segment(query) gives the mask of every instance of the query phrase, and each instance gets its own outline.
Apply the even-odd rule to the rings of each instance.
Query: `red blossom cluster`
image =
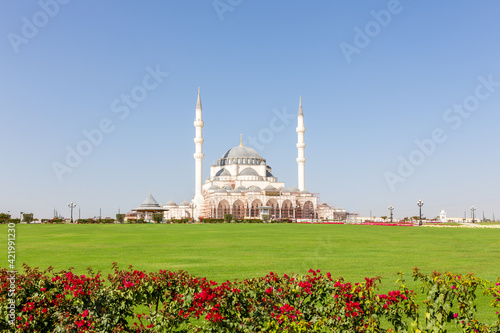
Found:
[[[262,277],[219,283],[190,275],[185,271],[174,272],[161,270],[149,273],[131,269],[123,270],[114,265],[114,272],[105,279],[89,270],[88,274],[79,275],[69,271],[55,272],[50,268],[42,272],[25,266],[25,272],[17,276],[18,291],[16,296],[19,306],[15,324],[17,332],[47,332],[60,331],[88,333],[93,332],[167,332],[171,331],[198,332],[247,332],[270,331],[303,332],[316,330],[323,332],[381,332],[390,329],[382,325],[391,325],[393,331],[408,331],[408,323],[412,321],[418,328],[430,324],[419,320],[416,301],[416,293],[406,288],[401,275],[399,288],[384,294],[376,293],[380,278],[367,278],[362,282],[351,283],[339,278],[333,279],[331,274],[312,269],[304,276],[270,273]],[[431,321],[434,313],[440,313],[442,319],[466,328],[481,329],[481,324],[473,317],[473,313],[468,306],[477,287],[483,282],[469,275],[438,274],[425,275],[416,270],[413,277],[423,281],[430,291],[424,305]],[[6,301],[8,288],[6,270],[2,270],[0,277],[0,300]],[[491,304],[500,309],[500,280],[487,291],[495,297]],[[451,303],[455,299],[458,304],[448,311],[448,305],[439,302],[442,298]],[[8,323],[0,321],[0,330],[7,330],[11,328]],[[0,308],[0,318],[6,318],[6,308]]]

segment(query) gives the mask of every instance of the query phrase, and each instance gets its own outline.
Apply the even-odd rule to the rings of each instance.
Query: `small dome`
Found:
[[[215,176],[231,176],[230,172],[227,169],[223,168],[221,169],[217,172]]]
[[[241,193],[241,190],[237,189],[235,189],[228,192],[235,193]]]
[[[246,189],[246,187],[244,186],[240,186],[236,188],[241,191],[247,190]]]
[[[188,202],[185,200],[178,205],[180,206],[189,206],[190,204],[190,202]]]
[[[216,185],[211,185],[208,189],[208,191],[215,191],[219,189],[220,188]]]
[[[304,191],[299,191],[300,194],[310,194],[310,192],[306,190],[302,190]]]
[[[228,191],[233,190],[233,187],[229,185],[225,186],[224,189],[226,189]]]
[[[227,190],[224,188],[222,188],[218,190],[217,189],[216,193],[227,193]]]
[[[264,190],[267,191],[276,191],[276,188],[271,185],[269,185],[265,187]]]
[[[240,172],[239,176],[259,176],[257,172],[253,169],[249,167],[246,168]]]
[[[177,206],[177,204],[171,200],[169,201],[164,205],[167,206],[172,206],[170,207],[174,206]]]
[[[261,190],[261,188],[257,186],[252,186],[248,188],[248,191],[251,192],[260,192]]]
[[[262,159],[262,157],[253,149],[248,147],[242,146],[237,146],[230,149],[224,154],[222,158],[253,158]]]

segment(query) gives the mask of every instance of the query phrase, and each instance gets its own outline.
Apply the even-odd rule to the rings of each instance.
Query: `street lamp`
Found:
[[[422,224],[422,217],[421,210],[424,203],[424,201],[420,199],[419,199],[417,203],[417,204],[419,207],[419,226],[423,225]]]
[[[388,208],[390,212],[390,220],[392,224],[393,221],[393,213],[394,207],[391,205],[390,204]]]
[[[24,212],[21,211],[20,214],[20,221],[19,221],[21,224],[22,220],[22,216]]]
[[[474,206],[471,207],[472,217],[472,223],[475,223],[475,215],[476,207]]]
[[[68,203],[68,206],[71,210],[71,223],[73,223],[73,207],[74,209],[77,205],[76,203],[71,201],[71,202]]]
[[[193,223],[194,221],[194,209],[196,208],[196,204],[192,202],[189,205],[190,209],[191,207],[192,212],[191,216]]]

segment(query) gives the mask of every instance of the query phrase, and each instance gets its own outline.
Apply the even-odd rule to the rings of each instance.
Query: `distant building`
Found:
[[[161,207],[151,194],[150,191],[149,195],[142,204],[138,207],[132,210],[136,214],[127,214],[125,219],[132,219],[136,220],[143,219],[148,221],[152,220],[152,214],[160,212],[163,213],[169,209]],[[133,219],[131,215],[136,215]]]
[[[444,210],[441,210],[439,217],[440,222],[447,222],[447,218],[446,213]]]

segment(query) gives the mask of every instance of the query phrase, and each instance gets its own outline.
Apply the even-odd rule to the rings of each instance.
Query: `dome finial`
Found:
[[[244,146],[243,145],[243,140],[242,142],[243,138],[242,140],[242,134],[240,134],[240,147]]]

